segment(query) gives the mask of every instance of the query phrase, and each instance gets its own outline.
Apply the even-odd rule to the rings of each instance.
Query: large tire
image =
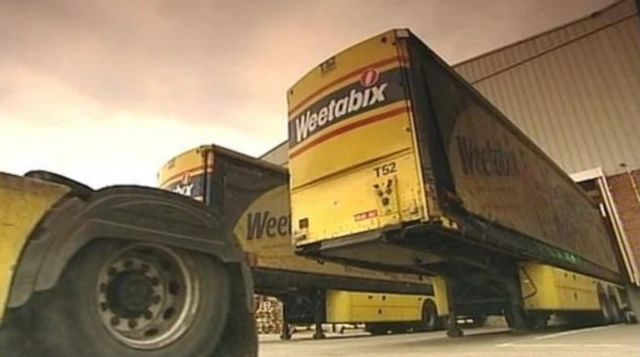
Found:
[[[228,273],[223,265],[211,257],[162,246],[116,242],[98,242],[84,249],[66,268],[56,288],[46,295],[47,303],[35,309],[38,333],[48,357],[210,357],[214,355],[228,320],[231,290]]]
[[[503,316],[505,323],[509,328],[513,328],[513,314],[511,310],[512,309],[507,308],[502,310]]]
[[[607,295],[602,288],[598,288],[598,300],[600,307],[600,312],[598,316],[598,320],[597,323],[601,325],[607,325],[613,323],[613,313],[611,309],[611,304]]]
[[[544,312],[534,312],[530,314],[527,314],[525,318],[526,322],[528,328],[534,331],[544,331],[548,329],[549,321],[551,314]]]
[[[610,298],[609,296],[609,309],[611,313],[611,319],[610,323],[614,324],[618,324],[622,322],[623,320],[623,313],[619,307],[617,302],[615,298],[615,296],[611,296]]]
[[[365,331],[369,332],[371,335],[376,336],[385,335],[387,334],[389,330],[389,326],[387,324],[383,323],[366,323],[365,326]]]
[[[422,312],[421,331],[425,331],[429,332],[431,331],[435,331],[440,328],[439,319],[436,304],[430,299],[425,299],[422,306]]]
[[[0,328],[0,355],[3,357],[45,357],[39,350],[37,342],[33,338],[32,319],[31,310],[26,307],[22,307],[7,310]]]
[[[609,309],[611,313],[611,323],[616,324],[623,322],[624,318],[624,313],[620,307],[618,303],[618,299],[617,299],[615,290],[609,287],[607,296],[608,294]]]
[[[410,324],[406,323],[398,322],[394,323],[391,323],[389,327],[390,330],[392,334],[400,334],[407,333],[410,327]]]
[[[522,333],[526,332],[531,329],[533,324],[533,320],[530,315],[528,315],[526,311],[520,307],[515,310],[510,307],[506,307],[508,308],[503,309],[503,315],[506,323],[509,328],[515,333]],[[517,317],[521,319],[522,326],[516,326]]]

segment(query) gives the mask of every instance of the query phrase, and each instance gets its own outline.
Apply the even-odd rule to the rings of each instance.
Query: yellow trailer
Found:
[[[597,205],[546,154],[407,29],[394,29],[358,43],[326,60],[302,77],[287,93],[288,113],[290,186],[293,238],[297,254],[383,271],[418,272],[444,277],[448,284],[452,337],[462,334],[455,324],[457,314],[505,315],[514,328],[545,326],[550,315],[556,313],[580,320],[595,314],[604,323],[617,321],[630,310],[625,294],[625,272],[620,266],[620,252]]]
[[[234,237],[244,251],[252,271],[256,293],[277,297],[283,302],[285,326],[282,337],[289,338],[288,324],[317,324],[316,338],[324,337],[319,325],[323,323],[366,323],[369,331],[378,333],[382,331],[435,330],[441,326],[440,320],[449,314],[443,282],[436,282],[430,277],[414,273],[390,273],[302,257],[294,254],[291,242],[288,173],[287,169],[214,145],[204,145],[184,152],[169,160],[157,174],[160,188],[177,192],[203,202],[220,212],[225,225],[232,227]]]

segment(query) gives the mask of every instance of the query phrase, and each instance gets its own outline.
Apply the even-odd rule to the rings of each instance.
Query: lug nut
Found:
[[[151,320],[153,317],[153,313],[151,311],[147,310],[144,314],[144,318],[148,320]]]
[[[114,326],[118,326],[120,323],[120,318],[118,317],[113,317],[111,320],[111,324]]]
[[[138,326],[138,324],[136,320],[134,319],[130,319],[132,320],[129,320],[128,324],[129,328],[134,329]]]

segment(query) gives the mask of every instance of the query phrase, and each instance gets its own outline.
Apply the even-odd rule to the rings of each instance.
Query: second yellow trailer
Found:
[[[291,243],[289,187],[289,170],[216,145],[204,145],[184,152],[169,160],[158,173],[158,181],[161,188],[183,194],[208,205],[220,212],[224,225],[229,227],[243,251],[251,268],[256,293],[278,298],[283,304],[283,318],[282,339],[290,338],[289,324],[316,325],[315,338],[324,338],[321,327],[322,323],[352,324],[365,323],[366,330],[374,334],[381,334],[386,332],[431,331],[441,328],[448,312],[444,282],[421,274],[413,273],[391,273],[359,268],[333,262],[326,262],[295,255]],[[478,323],[482,322],[482,316],[474,316]]]

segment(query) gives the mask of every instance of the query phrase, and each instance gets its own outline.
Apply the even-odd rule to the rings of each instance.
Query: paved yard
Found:
[[[466,336],[460,339],[448,339],[444,332],[404,334],[373,337],[359,332],[347,332],[343,335],[330,334],[326,340],[316,341],[312,340],[309,333],[301,333],[290,341],[281,341],[275,336],[261,336],[260,357],[304,357],[322,356],[367,357],[371,356],[428,357],[494,357],[505,356],[524,357],[533,356],[556,357],[603,357],[640,356],[640,325],[619,325],[569,330],[561,327],[554,328],[544,333],[517,335],[500,328],[485,328],[466,331]]]

